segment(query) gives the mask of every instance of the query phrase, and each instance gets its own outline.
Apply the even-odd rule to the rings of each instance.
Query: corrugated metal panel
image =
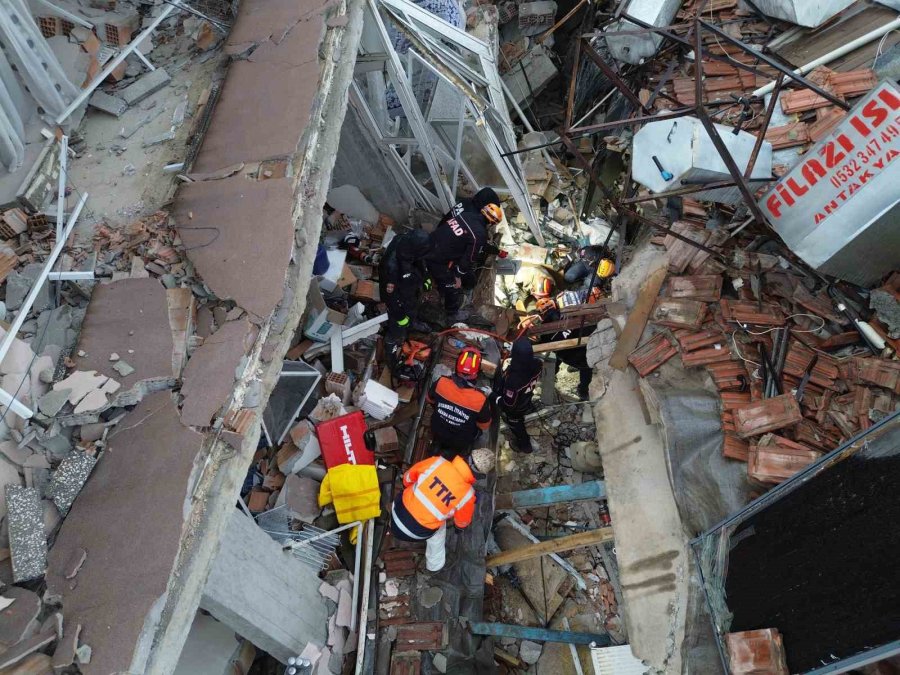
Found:
[[[591,656],[595,675],[646,675],[650,669],[632,655],[630,645],[601,648],[591,648]]]

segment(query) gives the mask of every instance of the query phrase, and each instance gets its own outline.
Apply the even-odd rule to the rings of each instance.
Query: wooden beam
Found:
[[[495,499],[495,509],[514,509],[548,505],[587,500],[605,499],[606,495],[604,481],[594,480],[574,485],[562,485],[538,488],[508,493],[498,494]]]
[[[541,642],[556,642],[574,644],[589,645],[593,644],[599,647],[609,646],[611,642],[609,635],[584,633],[554,630],[532,627],[497,623],[477,622],[470,622],[470,628],[472,633],[476,635],[484,635],[498,637],[508,637],[516,639],[524,639]]]
[[[518,562],[535,558],[548,554],[561,552],[602,543],[613,540],[613,531],[611,527],[606,527],[537,543],[505,551],[490,557],[486,561],[486,566],[491,567]]]
[[[638,345],[648,319],[663,283],[667,275],[667,267],[660,267],[645,282],[639,292],[637,300],[628,317],[624,328],[620,336],[615,350],[608,365],[619,370],[625,370],[628,365],[627,357]]]
[[[545,343],[535,344],[532,351],[536,354],[552,351],[560,351],[585,346],[587,345],[588,337],[583,337],[581,338],[574,338]]]

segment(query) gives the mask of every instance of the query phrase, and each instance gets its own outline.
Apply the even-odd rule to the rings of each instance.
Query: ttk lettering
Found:
[[[428,489],[433,490],[439,486],[437,493],[437,496],[445,506],[449,506],[456,498],[438,477],[434,477]]]

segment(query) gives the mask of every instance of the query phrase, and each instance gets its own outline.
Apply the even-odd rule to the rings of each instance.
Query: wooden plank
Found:
[[[627,368],[628,364],[627,358],[637,347],[667,273],[666,268],[658,268],[646,281],[639,292],[637,300],[629,315],[614,352],[609,363],[611,367],[623,371]]]
[[[553,351],[558,351],[575,348],[587,345],[588,337],[586,336],[582,338],[574,338],[539,344],[534,345],[533,350],[535,354]],[[483,365],[487,362],[483,361]]]
[[[525,490],[509,493],[498,494],[495,499],[495,509],[508,509],[527,508],[537,506],[543,506],[584,500],[605,499],[606,494],[604,481],[594,480],[575,485],[561,485]]]
[[[600,544],[614,539],[612,527],[606,527],[549,540],[505,551],[490,557],[486,561],[486,566],[491,567],[518,562],[535,558],[551,553],[557,553],[591,545]]]

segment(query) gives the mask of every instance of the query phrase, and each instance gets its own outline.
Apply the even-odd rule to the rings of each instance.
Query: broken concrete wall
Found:
[[[318,591],[320,582],[316,570],[286,551],[241,510],[234,509],[204,590],[201,607],[258,647],[283,663],[300,653],[309,641],[324,646],[326,638],[327,611],[325,603]]]
[[[171,392],[157,392],[147,397],[129,413],[109,439],[109,448],[80,494],[64,522],[49,557],[47,580],[49,593],[61,598],[66,625],[82,624],[81,640],[93,647],[92,661],[80,667],[85,675],[119,672],[144,672],[149,644],[142,647],[140,637],[147,623],[153,623],[165,599],[169,580],[179,549],[185,504],[190,502],[191,479],[204,437],[182,425]],[[77,570],[77,562],[86,555],[85,563]]]
[[[311,113],[305,118],[302,136],[294,145],[304,150],[291,157],[290,170],[293,180],[293,198],[285,215],[294,224],[294,259],[287,269],[282,302],[271,317],[266,317],[235,390],[231,410],[239,410],[248,387],[256,383],[260,388],[257,411],[263,410],[280,372],[282,362],[305,305],[306,291],[319,238],[325,194],[329,188],[347,102],[347,92],[355,61],[347,55],[356,54],[362,27],[362,1],[346,0],[330,6],[324,18],[318,5],[301,7],[295,1],[245,0],[228,44],[232,50],[247,42],[263,41],[275,33],[283,35],[284,28],[305,20],[320,25],[330,16],[328,29],[317,50],[321,61],[293,66],[267,84],[270,91],[295,85],[311,91]],[[208,434],[205,444],[206,468],[199,480],[181,538],[181,548],[158,624],[145,630],[145,639],[153,644],[146,673],[169,673],[174,668],[203,591],[209,573],[248,466],[255,452],[259,431],[258,424],[243,438],[229,432]],[[297,85],[291,84],[284,78],[297,73]],[[306,77],[310,68],[318,74],[316,78]],[[253,155],[240,161],[253,161]]]
[[[119,425],[84,492],[70,512],[51,559],[48,582],[61,599],[69,619],[80,622],[94,656],[84,673],[132,672],[173,673],[248,466],[258,445],[259,418],[281,369],[282,360],[303,310],[309,281],[354,64],[340,55],[356,55],[363,13],[358,0],[322,6],[293,0],[244,0],[226,49],[240,58],[232,67],[194,168],[209,175],[192,174],[193,182],[176,197],[175,218],[190,266],[198,273],[191,297],[216,302],[218,327],[188,359],[181,393],[186,403],[180,417],[173,391],[149,394]],[[106,325],[94,315],[83,360],[95,360],[99,369],[114,367],[111,338],[124,342],[119,357],[150,360],[126,376],[135,380],[162,372],[173,378],[176,356],[189,353],[184,344],[173,346],[175,333],[188,338],[191,307],[170,303],[143,279],[101,289],[97,302],[112,308],[125,325]],[[76,582],[67,577],[78,548],[86,549],[88,559]],[[222,421],[238,411],[249,412],[250,422],[237,433]],[[124,309],[120,298],[136,293],[134,286],[148,295]],[[161,348],[138,354],[144,339]],[[128,312],[142,311],[146,302],[150,317],[136,317]],[[131,337],[142,341],[130,348]]]

